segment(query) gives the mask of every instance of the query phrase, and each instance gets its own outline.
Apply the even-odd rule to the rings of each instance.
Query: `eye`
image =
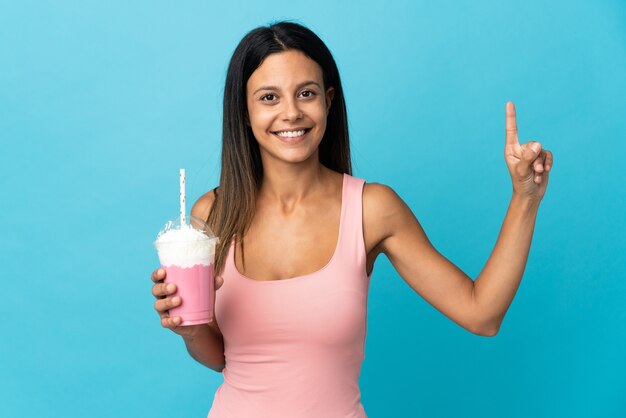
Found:
[[[271,94],[268,94],[261,96],[260,100],[263,101],[272,101],[271,99],[267,99],[265,98],[272,97],[270,98],[275,98],[275,95],[270,93]]]
[[[317,94],[313,91],[309,90],[306,90],[301,93],[305,98],[313,97]]]

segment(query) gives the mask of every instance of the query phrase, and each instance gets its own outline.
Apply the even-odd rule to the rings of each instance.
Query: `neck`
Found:
[[[258,194],[258,198],[263,201],[273,204],[277,204],[286,209],[289,210],[311,195],[320,190],[326,178],[327,170],[319,161],[316,154],[315,157],[297,164],[280,161],[263,162],[263,179],[261,187]]]

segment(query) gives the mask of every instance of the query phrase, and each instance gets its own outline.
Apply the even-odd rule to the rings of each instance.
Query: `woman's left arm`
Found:
[[[539,204],[545,192],[553,160],[551,151],[543,150],[538,142],[530,142],[522,145],[518,143],[514,104],[506,103],[506,135],[505,158],[513,183],[513,195],[499,236],[494,249],[482,271],[474,281],[433,247],[416,218],[406,204],[389,187],[371,184],[364,192],[364,219],[381,239],[378,246],[386,255],[404,280],[429,303],[460,326],[478,335],[495,336],[519,286],[527,260]]]
[[[529,253],[536,218],[540,202],[546,191],[550,171],[553,164],[553,157],[551,151],[543,150],[539,142],[532,141],[521,145],[519,143],[514,103],[510,102],[506,104],[506,130],[505,159],[513,184],[513,195],[501,230],[494,249],[485,266],[474,283],[474,299],[493,328],[496,333],[515,295],[521,281]]]

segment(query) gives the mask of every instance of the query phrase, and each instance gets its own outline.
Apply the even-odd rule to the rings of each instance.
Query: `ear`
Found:
[[[245,120],[247,126],[251,126],[248,113],[246,111]]]
[[[328,113],[331,106],[332,101],[334,96],[334,87],[329,87],[326,91],[326,105],[327,113]]]

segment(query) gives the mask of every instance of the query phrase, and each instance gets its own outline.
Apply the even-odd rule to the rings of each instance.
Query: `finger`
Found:
[[[527,177],[534,169],[535,160],[538,158],[541,152],[541,144],[538,142],[529,142],[522,145],[522,160],[517,165],[517,174],[523,177]]]
[[[157,299],[154,303],[154,307],[157,312],[161,315],[165,313],[170,309],[180,305],[181,301],[180,297],[177,296],[172,298]]]
[[[549,172],[545,171],[544,173],[540,174],[536,174],[534,179],[535,183],[540,184],[545,181],[547,181],[549,176]]]
[[[533,162],[533,168],[535,172],[535,173],[540,174],[544,172],[545,170],[546,151],[542,150],[539,155]]]
[[[173,283],[156,283],[152,288],[152,294],[156,297],[164,297],[168,295],[170,295],[176,292],[176,285]]]
[[[551,151],[546,150],[546,157],[544,166],[546,171],[550,171],[553,164],[553,156]]]
[[[543,182],[544,175],[548,175],[545,172],[545,161],[546,153],[543,149],[533,163],[534,173],[534,179],[535,183],[539,185]]]
[[[154,282],[159,282],[165,279],[166,273],[165,275],[165,270],[161,268],[160,268],[158,269],[157,269],[152,273],[151,278]]]
[[[506,107],[506,145],[513,145],[519,143],[517,127],[516,120],[516,111],[513,102],[507,102]]]
[[[162,327],[167,328],[174,328],[181,324],[181,318],[178,316],[172,317],[164,316],[162,317],[161,318],[161,323]]]

